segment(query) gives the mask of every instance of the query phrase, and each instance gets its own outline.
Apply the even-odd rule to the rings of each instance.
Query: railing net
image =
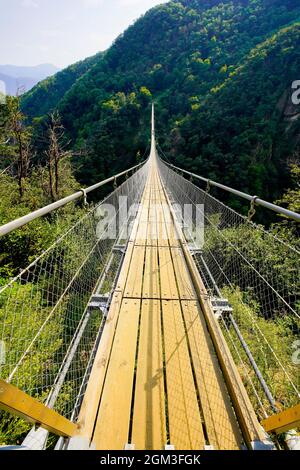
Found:
[[[184,206],[190,205],[192,211],[187,209],[183,224],[184,232],[191,249],[194,253],[194,258],[213,305],[220,305],[220,299],[228,299],[227,308],[215,312],[257,414],[261,418],[299,403],[300,373],[299,375],[300,353],[299,251],[220,202],[210,194],[168,167],[163,161],[159,160],[160,172],[171,201],[182,215]],[[238,336],[234,323],[238,328],[254,359],[274,399],[274,406],[270,404]]]
[[[0,333],[2,360],[0,366],[0,377],[53,408],[67,418],[75,418],[74,408],[84,390],[84,382],[88,379],[86,372],[105,319],[100,309],[88,308],[92,294],[108,294],[112,288],[113,281],[121,260],[121,251],[112,251],[117,243],[125,245],[129,234],[128,224],[134,220],[135,214],[132,210],[121,227],[119,217],[120,211],[139,203],[144,189],[148,170],[147,163],[121,185],[102,202],[91,209],[69,230],[46,251],[7,285],[0,289]],[[19,441],[30,427],[0,410],[0,443],[13,444]],[[116,209],[115,213],[103,224],[106,204]],[[109,229],[115,226],[115,235]],[[110,269],[105,271],[108,262]]]

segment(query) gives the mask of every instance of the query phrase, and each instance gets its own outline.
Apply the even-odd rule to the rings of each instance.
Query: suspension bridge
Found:
[[[251,221],[258,204],[299,221],[300,216],[285,209],[190,173],[173,166],[161,159],[156,145],[153,107],[150,156],[145,163],[1,227],[0,236],[4,237],[42,216],[83,197],[102,186],[115,181],[115,190],[101,202],[87,209],[83,217],[16,277],[0,289],[0,337],[5,354],[1,363],[0,404],[3,433],[24,421],[35,425],[17,442],[23,448],[44,449],[146,450],[219,450],[300,448],[299,364],[292,360],[293,346],[299,336],[299,252]],[[212,196],[209,191],[214,185],[250,201],[249,218],[242,216]],[[288,282],[284,281],[278,270],[279,263],[285,263],[289,273]],[[208,184],[203,190],[193,182],[196,178]],[[110,215],[108,207],[116,208]]]

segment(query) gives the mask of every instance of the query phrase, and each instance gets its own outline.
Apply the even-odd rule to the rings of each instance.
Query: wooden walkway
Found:
[[[179,234],[173,221],[170,208],[158,172],[155,155],[150,158],[150,169],[140,209],[129,242],[122,268],[81,411],[79,421],[82,436],[87,436],[98,450],[123,449],[130,442],[138,449],[148,449],[163,450],[167,444],[175,445],[175,449],[203,449],[209,444],[215,449],[238,449],[243,441],[216,356],[184,257]]]

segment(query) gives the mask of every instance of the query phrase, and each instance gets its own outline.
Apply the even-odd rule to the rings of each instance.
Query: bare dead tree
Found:
[[[31,129],[24,124],[25,118],[20,109],[20,103],[19,96],[8,101],[9,113],[9,123],[10,131],[15,149],[15,155],[17,162],[17,174],[20,198],[23,197],[25,190],[25,183],[28,173],[30,161]]]
[[[64,137],[65,135],[64,128],[61,122],[61,119],[58,112],[55,112],[50,115],[50,122],[48,134],[49,140],[49,145],[46,154],[47,159],[48,163],[49,183],[49,190],[50,196],[53,201],[57,200],[59,196],[60,184],[60,162],[66,157],[70,156],[70,152],[65,151],[65,146],[69,143],[64,143]]]

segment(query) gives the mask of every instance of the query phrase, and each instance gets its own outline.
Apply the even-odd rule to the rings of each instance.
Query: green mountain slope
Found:
[[[286,161],[295,151],[296,139],[285,139],[285,129],[290,127],[280,109],[279,99],[297,77],[299,66],[298,27],[296,23],[300,16],[299,0],[279,1],[275,0],[182,0],[165,4],[152,9],[119,37],[102,58],[78,80],[56,102],[74,147],[88,147],[90,155],[79,162],[81,168],[77,174],[83,183],[89,183],[134,162],[137,152],[143,153],[147,145],[149,115],[147,106],[150,102],[149,89],[156,102],[158,135],[168,154],[182,165],[206,175],[272,199],[276,198],[286,183]],[[47,105],[40,106],[40,99],[34,91],[24,99],[24,110],[34,116],[48,112]],[[270,174],[269,185],[264,181]],[[278,144],[279,136],[284,137]],[[50,106],[55,105],[53,98]]]
[[[174,127],[168,145],[177,164],[206,175],[212,179],[221,179],[226,184],[230,184],[247,192],[262,194],[269,199],[275,199],[289,183],[289,173],[287,163],[289,158],[296,160],[299,155],[300,127],[300,106],[293,106],[291,98],[292,91],[291,86],[300,69],[300,22],[287,28],[283,28],[269,39],[252,50],[245,60],[221,85],[214,88],[202,99],[195,100],[190,113]]]
[[[60,101],[77,80],[95,65],[102,58],[102,53],[95,54],[96,55],[74,64],[52,76],[40,82],[31,90],[23,96],[22,103],[23,108],[30,117],[42,116],[57,107]]]

